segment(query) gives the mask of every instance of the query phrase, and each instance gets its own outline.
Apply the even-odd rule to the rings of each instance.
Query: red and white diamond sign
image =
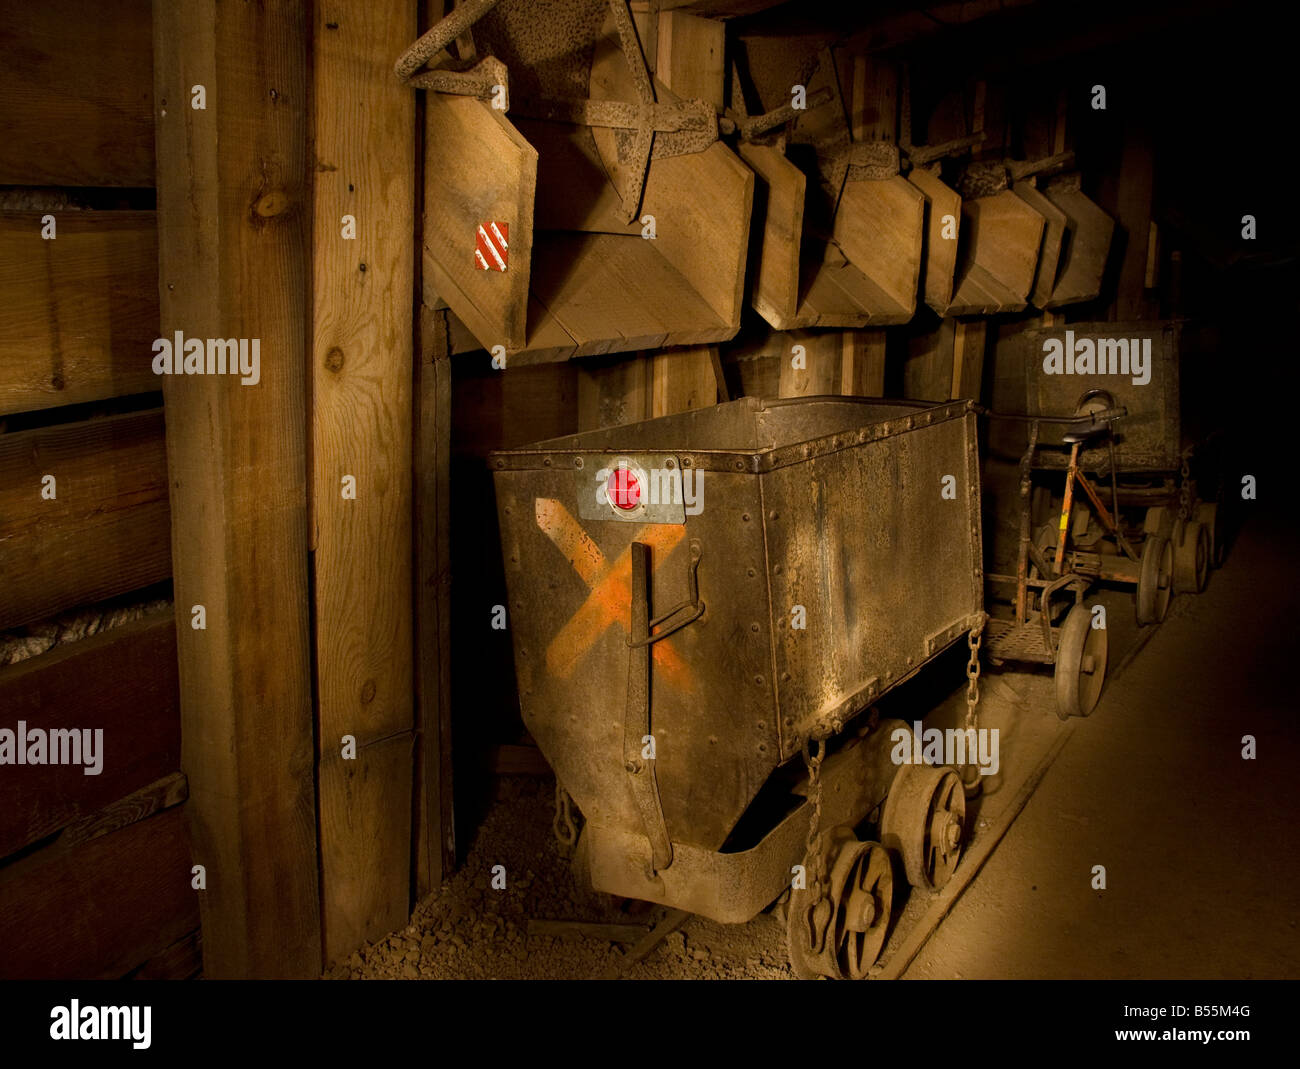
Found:
[[[504,272],[507,268],[508,260],[508,223],[500,221],[486,221],[478,225],[475,255],[476,266],[483,270],[495,270]]]

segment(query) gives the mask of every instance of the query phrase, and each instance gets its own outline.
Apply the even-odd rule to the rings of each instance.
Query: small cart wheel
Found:
[[[1209,562],[1212,567],[1218,568],[1223,565],[1226,547],[1221,518],[1223,514],[1218,502],[1202,502],[1196,506],[1195,517],[1207,531],[1209,542]]]
[[[1143,549],[1136,595],[1137,621],[1140,625],[1162,622],[1167,612],[1172,590],[1173,548],[1168,538],[1158,535],[1147,536]]]
[[[812,858],[805,858],[809,887],[792,891],[788,912],[787,937],[790,963],[798,978],[864,979],[884,945],[892,910],[893,894],[892,867],[888,853],[880,844],[858,841],[849,827],[841,825],[822,834],[815,849],[823,850],[829,870],[825,895],[818,901],[812,881]]]
[[[936,892],[946,885],[956,867],[962,852],[965,816],[965,790],[955,769],[922,764],[902,764],[887,795],[880,823],[881,843],[900,854],[909,883],[915,888]]]
[[[1210,551],[1210,538],[1206,527],[1195,519],[1182,525],[1182,541],[1174,549],[1174,591],[1180,593],[1198,593],[1205,588],[1208,578]]]
[[[1105,627],[1092,627],[1092,612],[1086,604],[1078,603],[1071,609],[1060,630],[1060,639],[1056,654],[1055,675],[1057,716],[1063,721],[1072,716],[1087,717],[1095,708],[1104,684],[1108,657],[1108,633]]]

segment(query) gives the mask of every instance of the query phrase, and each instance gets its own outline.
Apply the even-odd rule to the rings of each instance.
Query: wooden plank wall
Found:
[[[314,141],[317,160],[313,202],[312,481],[319,755],[319,793],[324,949],[326,963],[403,924],[409,912],[414,736],[412,512],[415,94],[391,76],[392,61],[416,36],[416,0],[317,4],[314,32]],[[355,738],[356,758],[341,757],[343,736]],[[355,219],[356,239],[342,237],[345,215]],[[343,489],[350,476],[355,492]]]
[[[186,5],[158,4],[153,9],[162,336],[260,339],[261,375],[255,386],[229,376],[167,376],[167,447],[173,511],[172,540],[176,602],[183,620],[198,603],[206,607],[206,630],[178,629],[183,764],[190,781],[189,816],[195,862],[206,866],[207,886],[201,895],[205,976],[312,977],[321,969],[308,578],[306,367],[310,263],[308,53],[311,28],[301,4],[288,0],[236,5],[200,0]],[[208,109],[190,107],[194,84],[206,86]]]
[[[6,764],[0,782],[0,978],[188,975],[194,972],[199,908],[181,805],[189,789],[181,765],[175,622],[170,608],[94,633],[117,613],[102,603],[159,602],[170,574],[169,497],[159,379],[152,372],[152,340],[159,335],[156,214],[149,208],[155,176],[150,0],[121,0],[109,11],[88,0],[51,0],[38,5],[10,5],[0,37],[0,111],[6,119],[0,146],[0,269],[0,613],[0,642],[22,649],[25,634],[47,636],[48,651],[0,668],[0,731],[37,731],[101,732],[90,776],[82,764]]]

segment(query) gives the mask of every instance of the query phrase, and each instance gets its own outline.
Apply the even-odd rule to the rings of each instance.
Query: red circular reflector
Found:
[[[626,468],[618,468],[609,476],[606,486],[606,493],[611,503],[619,509],[630,510],[637,508],[640,503],[641,491],[639,482],[635,475]]]

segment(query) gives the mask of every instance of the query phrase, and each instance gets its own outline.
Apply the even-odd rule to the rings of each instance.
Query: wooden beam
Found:
[[[842,380],[841,363],[841,331],[792,331],[780,336],[783,345],[780,353],[778,396],[784,398],[822,395],[836,393]],[[795,346],[803,347],[802,367],[795,367]]]
[[[651,361],[641,356],[635,356],[612,363],[601,361],[577,361],[579,430],[589,430],[638,422],[650,417],[652,404]]]
[[[87,775],[76,765],[7,766],[0,780],[0,859],[87,816],[179,768],[181,759],[175,623],[171,613],[148,616],[0,670],[0,707],[4,712],[3,728],[14,731],[20,719],[29,729],[102,729],[105,748],[99,774]]]
[[[158,335],[157,264],[157,230],[154,212],[25,211],[0,213],[0,415],[162,389],[151,368],[153,341]],[[53,216],[53,238],[44,238],[46,215]]]
[[[0,38],[0,112],[5,118],[4,136],[0,140],[0,185],[152,187],[154,183],[154,128],[152,107],[151,0],[119,0],[109,8],[96,0],[47,0],[41,3],[8,5]]]
[[[673,349],[655,353],[650,357],[651,397],[650,417],[655,418],[688,410],[715,405],[718,400],[718,381],[714,365],[716,348],[707,346]]]
[[[1151,318],[1155,312],[1154,303],[1147,297],[1146,284],[1150,272],[1148,266],[1151,250],[1151,229],[1154,189],[1154,155],[1142,119],[1134,117],[1127,123],[1119,170],[1116,209],[1117,223],[1126,235],[1115,300],[1111,313],[1112,321],[1127,322]]]
[[[839,393],[848,396],[880,397],[884,395],[886,349],[886,332],[882,329],[865,329],[843,332],[841,340],[841,373]]]
[[[449,312],[422,308],[420,358],[416,363],[414,452],[415,474],[414,511],[416,533],[415,552],[415,635],[416,709],[419,738],[416,772],[416,895],[422,896],[437,888],[455,865],[451,713],[451,644],[450,475],[452,400]]]
[[[191,888],[191,860],[181,807],[175,807],[109,834],[78,844],[54,844],[0,868],[0,979],[115,979],[146,962],[197,926],[200,893]]]
[[[0,541],[0,629],[35,621],[70,608],[96,602],[164,580],[171,574],[167,469],[162,414],[157,410],[0,435]]]
[[[308,23],[303,6],[288,0],[236,5],[199,0],[185,5],[156,4],[154,22],[162,336],[259,339],[262,358],[257,386],[226,376],[167,376],[164,386],[169,432],[166,439],[173,506],[172,537],[176,602],[183,619],[197,603],[206,607],[206,630],[178,629],[183,766],[190,783],[189,818],[195,862],[206,867],[207,887],[202,893],[204,973],[210,978],[319,976],[321,963],[310,661],[305,393],[308,262]],[[190,109],[190,86],[206,86],[209,109]]]
[[[982,381],[986,342],[986,321],[982,319],[956,321],[952,337],[952,372],[949,399],[972,399],[978,401],[981,396]]]
[[[724,26],[723,22],[678,11],[662,11],[658,18],[656,77],[679,97],[686,99],[705,99],[721,113],[724,106]]]
[[[409,913],[414,711],[412,519],[415,95],[391,75],[392,60],[416,37],[416,0],[333,0],[314,9],[314,150],[318,162],[313,204],[312,475],[323,929],[326,965],[404,923]],[[355,739],[355,760],[340,757],[344,735]],[[355,220],[355,240],[345,237],[345,215]]]

